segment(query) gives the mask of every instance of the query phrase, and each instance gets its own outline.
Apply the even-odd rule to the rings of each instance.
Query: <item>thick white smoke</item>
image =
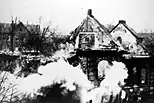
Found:
[[[104,98],[104,102],[108,102],[111,95],[115,96],[121,91],[121,87],[119,86],[119,82],[122,86],[124,83],[124,79],[127,78],[127,71],[125,66],[123,63],[114,61],[112,66],[107,63],[107,61],[102,61],[99,65],[98,64],[100,75],[102,71],[104,76],[105,74],[105,78],[101,83],[99,87],[94,87],[91,82],[87,79],[87,77],[83,72],[80,66],[74,67],[70,65],[67,62],[65,58],[68,56],[64,50],[62,50],[57,52],[54,56],[55,58],[59,58],[58,62],[53,62],[48,64],[44,66],[40,66],[38,69],[38,74],[32,74],[24,78],[17,78],[12,74],[8,73],[8,83],[4,85],[15,84],[16,88],[19,92],[20,93],[25,94],[30,94],[32,98],[36,93],[36,96],[39,92],[37,91],[42,87],[44,87],[56,84],[62,84],[61,88],[65,87],[67,89],[65,90],[73,91],[77,91],[77,92],[80,97],[82,103],[85,103],[91,100],[92,100],[93,103],[101,103],[102,96]]]
[[[56,55],[53,57],[59,57],[60,59],[56,62],[50,63],[45,66],[40,66],[38,69],[38,73],[40,74],[34,74],[30,75],[22,80],[19,84],[18,87],[21,91],[30,94],[37,94],[37,91],[42,87],[48,86],[51,85],[58,83],[63,83],[62,87],[64,87],[70,91],[75,91],[76,89],[76,85],[82,88],[86,88],[87,89],[92,88],[92,84],[91,83],[87,78],[87,77],[82,71],[80,68],[80,64],[78,67],[74,67],[70,65],[65,60],[65,56],[63,51],[58,51]],[[43,75],[38,75],[41,74]]]
[[[108,89],[109,92],[112,93],[113,97],[117,97],[115,96],[120,93],[121,89],[121,87],[119,86],[124,85],[124,78],[125,80],[128,76],[127,70],[125,66],[122,62],[118,62],[114,61],[113,63],[113,67],[112,65],[111,67],[108,71],[107,73],[106,71],[106,76],[104,80],[100,83],[100,87]]]
[[[9,83],[11,83],[16,84],[16,88],[21,92],[19,93],[26,94],[24,93],[32,95],[30,96],[32,97],[36,94],[38,94],[38,90],[42,87],[44,87],[56,84],[61,84],[62,82],[62,86],[60,87],[65,87],[66,89],[70,91],[74,91],[78,89],[75,87],[83,88],[87,91],[88,89],[93,88],[93,86],[89,80],[88,80],[86,75],[83,73],[81,68],[80,65],[76,67],[71,66],[67,61],[65,61],[66,56],[63,50],[60,51],[59,51],[54,55],[55,59],[56,57],[60,59],[56,62],[53,62],[48,64],[44,66],[40,66],[38,69],[38,74],[32,74],[24,78],[19,78],[21,77],[16,78],[15,75],[8,73],[7,78],[8,76]]]
[[[97,70],[98,68],[98,77],[101,78],[105,77],[107,71],[110,69],[111,65],[109,65],[109,62],[105,60],[103,60],[99,62],[98,65]]]
[[[98,65],[98,69],[99,67],[98,71],[102,77],[102,74],[105,75],[105,79],[101,81],[100,86],[95,88],[90,91],[84,91],[83,89],[82,94],[85,97],[83,98],[82,98],[83,103],[85,103],[91,100],[92,100],[93,103],[102,103],[102,99],[103,101],[103,103],[109,102],[111,94],[112,96],[112,102],[114,102],[116,97],[120,92],[121,90],[122,92],[123,93],[121,98],[125,97],[125,92],[123,91],[122,90],[120,86],[123,85],[124,85],[124,79],[126,79],[128,75],[127,72],[127,70],[125,66],[122,62],[118,62],[114,61],[111,63],[113,63],[112,67],[111,64],[110,66],[108,62],[103,60],[104,61],[101,61]]]

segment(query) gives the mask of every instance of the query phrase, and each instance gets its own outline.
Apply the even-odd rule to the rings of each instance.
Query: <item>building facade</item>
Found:
[[[98,64],[101,60],[114,61],[119,61],[124,63],[128,69],[128,73],[129,75],[126,81],[126,85],[132,86],[135,85],[141,86],[142,85],[150,86],[154,86],[154,70],[152,69],[154,66],[152,62],[153,60],[153,56],[150,50],[147,49],[145,45],[144,46],[142,42],[143,38],[138,37],[137,33],[133,29],[128,26],[124,20],[120,20],[118,24],[110,31],[103,25],[92,15],[92,11],[90,10],[89,9],[87,16],[79,26],[72,32],[71,31],[70,42],[74,45],[74,49],[76,52],[76,54],[74,58],[81,63],[82,69],[87,76],[94,84],[99,85],[99,81],[100,79],[98,76],[98,72],[97,68]]]
[[[38,25],[26,25],[21,22],[17,23],[16,24],[13,20],[12,23],[0,23],[0,50],[5,52],[5,51],[9,52],[10,51],[14,51],[19,49],[26,40],[26,39],[29,35],[38,34],[40,30],[40,26]]]

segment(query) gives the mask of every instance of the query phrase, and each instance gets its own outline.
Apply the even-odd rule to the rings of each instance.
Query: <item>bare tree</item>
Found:
[[[1,72],[0,73],[1,76],[0,81],[0,103],[14,103],[12,102],[18,100],[20,96],[19,97],[20,94],[17,88],[16,89],[16,84],[11,83],[8,79],[9,79],[8,76],[8,72],[3,72],[5,71]]]
[[[2,23],[0,26],[0,37],[1,43],[0,41],[1,49],[7,49],[5,48],[12,50],[10,51],[14,52],[14,41],[15,31],[17,24],[17,16],[14,21],[12,17],[11,26],[7,26],[10,24],[6,24],[6,27],[5,25],[4,27],[5,23]]]
[[[17,16],[15,20],[12,20],[11,26],[12,30],[11,28],[11,34],[10,32],[11,36],[10,34],[11,40],[11,51],[14,52],[14,40],[15,32],[17,21]]]
[[[38,33],[38,35],[29,35],[29,36],[26,41],[25,46],[28,49],[35,49],[33,50],[38,51],[42,54],[47,56],[50,55],[59,49],[59,46],[57,46],[61,43],[65,43],[68,37],[68,36],[61,35],[58,33],[56,28],[51,28],[51,26],[49,25],[45,27],[44,26],[43,30]]]

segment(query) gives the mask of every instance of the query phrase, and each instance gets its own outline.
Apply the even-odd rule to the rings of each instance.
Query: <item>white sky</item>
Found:
[[[39,17],[43,16],[42,17],[42,22],[48,21],[52,21],[53,25],[58,27],[61,31],[68,32],[75,29],[82,21],[86,16],[88,8],[92,9],[93,13],[93,14],[100,22],[101,23],[105,25],[110,23],[114,24],[118,23],[118,19],[122,19],[126,20],[127,24],[133,28],[138,32],[146,28],[147,29],[152,29],[154,32],[154,0],[0,0],[0,22],[10,22],[12,15],[15,19],[16,15],[21,21],[23,21],[25,24],[28,19],[29,23],[33,23],[35,24],[39,22]]]

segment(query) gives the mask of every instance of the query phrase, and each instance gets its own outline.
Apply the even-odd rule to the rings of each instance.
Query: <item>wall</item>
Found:
[[[138,55],[146,53],[145,52],[141,46],[139,44],[138,46],[137,39],[132,35],[134,34],[130,34],[132,33],[122,25],[124,24],[119,24],[117,28],[111,32],[111,34],[114,38],[114,39],[118,41],[118,37],[121,37],[122,41],[121,43],[125,50],[129,50],[128,51],[132,53],[130,54],[137,54]]]

